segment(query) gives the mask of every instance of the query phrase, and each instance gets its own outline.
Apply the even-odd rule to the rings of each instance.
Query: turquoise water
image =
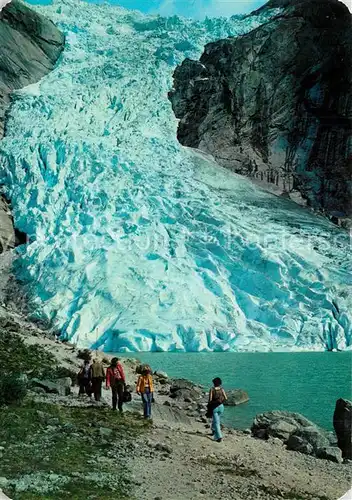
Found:
[[[208,387],[215,376],[221,376],[225,388],[242,388],[248,392],[250,399],[249,403],[233,408],[226,408],[225,422],[239,429],[250,427],[255,415],[263,411],[282,410],[299,412],[322,427],[331,430],[335,401],[340,397],[351,399],[351,381],[352,353],[345,352],[335,353],[324,353],[164,353],[139,353],[138,358],[143,362],[149,363],[155,369],[166,371],[170,377],[184,377]]]

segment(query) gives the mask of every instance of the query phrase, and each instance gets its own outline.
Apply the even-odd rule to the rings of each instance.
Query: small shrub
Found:
[[[76,381],[77,377],[77,371],[72,368],[67,368],[62,366],[58,366],[55,371],[53,371],[51,379],[54,380],[60,378],[64,378],[69,377],[74,382]]]
[[[6,374],[1,377],[0,382],[0,406],[13,404],[22,402],[26,395],[27,391],[27,379],[24,375],[18,374]]]

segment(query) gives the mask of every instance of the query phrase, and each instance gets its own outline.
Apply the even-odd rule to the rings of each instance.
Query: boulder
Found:
[[[292,433],[297,429],[301,427],[309,427],[315,425],[300,414],[283,411],[274,411],[270,412],[266,412],[255,417],[253,424],[251,428],[253,436],[263,439],[268,439],[269,436],[278,437],[283,433],[285,434],[285,440],[289,437],[286,435]],[[288,427],[289,424],[292,427]]]
[[[203,390],[197,385],[185,379],[174,379],[170,388],[170,397],[174,399],[181,399],[185,400],[186,399],[191,402],[197,400],[201,398],[203,394]]]
[[[291,435],[288,440],[287,443],[287,449],[299,452],[303,454],[305,454],[309,455],[313,454],[313,446],[302,438],[296,435]]]
[[[32,379],[30,383],[33,388],[38,387],[44,389],[46,393],[50,393],[57,394],[61,396],[68,396],[71,392],[72,381],[68,376],[63,378],[57,379],[53,381],[49,380]]]
[[[278,421],[271,426],[269,432],[269,436],[271,437],[278,438],[284,442],[286,443],[291,435],[292,434],[297,430],[297,426],[291,423],[284,421]]]
[[[313,451],[316,456],[319,450],[330,447],[330,444],[324,431],[320,429],[313,424],[309,427],[299,428],[295,431],[293,435],[300,437],[304,441],[308,443],[313,447]]]
[[[333,423],[335,431],[337,437],[338,447],[341,449],[343,458],[351,460],[352,458],[352,402],[341,398],[336,401],[336,404],[333,419]]]
[[[161,371],[156,371],[155,370],[154,375],[159,379],[167,380],[169,378],[167,374],[165,372]]]
[[[277,438],[287,445],[287,449],[329,460],[340,463],[342,458],[339,448],[332,446],[330,433],[326,432],[304,417],[300,414],[281,411],[273,411],[264,413],[256,416],[251,429],[253,436],[262,439]]]
[[[249,397],[247,393],[243,390],[239,389],[236,389],[232,390],[227,390],[226,393],[227,397],[227,401],[224,404],[227,406],[236,406],[245,403],[249,401]]]
[[[343,461],[342,452],[340,448],[336,447],[330,447],[327,447],[319,449],[316,454],[317,457],[338,463],[342,463]]]

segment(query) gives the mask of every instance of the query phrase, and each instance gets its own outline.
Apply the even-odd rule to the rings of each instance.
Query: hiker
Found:
[[[89,396],[90,397],[92,396],[91,387],[91,373],[90,360],[85,360],[83,365],[80,370],[78,374],[79,392],[79,396],[81,396],[85,394]]]
[[[138,379],[136,393],[141,396],[143,404],[144,414],[144,418],[147,419],[151,418],[151,406],[153,399],[153,394],[154,390],[153,385],[153,381],[151,373],[151,368],[147,365],[143,367],[142,372]]]
[[[126,386],[124,370],[118,358],[113,358],[111,361],[110,367],[108,367],[106,374],[106,389],[109,389],[111,386],[112,396],[112,408],[115,412],[118,405],[119,412],[122,413],[123,409],[123,397],[125,386]]]
[[[224,406],[223,404],[227,399],[226,393],[222,387],[222,381],[219,377],[213,378],[213,386],[210,390],[209,394],[208,411],[207,416],[212,417],[212,435],[215,441],[220,442],[222,441],[221,422],[221,417],[224,412]]]
[[[91,366],[91,373],[92,389],[94,396],[95,401],[99,402],[101,399],[102,388],[102,384],[105,379],[105,373],[104,368],[102,362],[95,358],[92,365]]]

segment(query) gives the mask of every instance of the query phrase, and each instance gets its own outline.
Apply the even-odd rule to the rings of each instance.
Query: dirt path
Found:
[[[199,429],[198,434],[188,430],[170,430],[170,423],[164,428],[156,423],[147,445],[151,451],[151,455],[138,456],[133,459],[131,467],[141,484],[137,485],[136,498],[150,500],[160,499],[165,500],[206,499],[251,500],[300,499],[335,500],[344,494],[351,486],[351,465],[340,465],[286,450],[279,440],[260,441],[237,431],[226,435],[222,443],[215,443],[204,433],[204,429]],[[156,443],[162,443],[169,452],[154,454]]]

